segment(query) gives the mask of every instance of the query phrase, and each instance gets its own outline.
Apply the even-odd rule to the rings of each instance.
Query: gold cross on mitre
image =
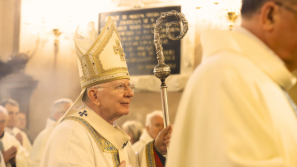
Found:
[[[113,45],[114,51],[115,54],[119,54],[120,56],[121,61],[125,61],[125,54],[121,45],[119,41],[119,40],[116,39],[115,42],[116,40],[116,46],[114,46]]]

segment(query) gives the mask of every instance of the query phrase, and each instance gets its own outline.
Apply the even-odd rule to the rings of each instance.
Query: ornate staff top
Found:
[[[156,21],[156,25],[154,31],[154,41],[156,49],[157,55],[158,65],[154,67],[154,72],[155,76],[161,80],[161,87],[160,85],[161,92],[162,108],[164,113],[164,117],[163,118],[165,127],[169,126],[170,122],[169,117],[168,107],[167,94],[167,87],[165,81],[166,78],[170,75],[171,71],[169,66],[165,64],[165,59],[163,53],[163,48],[160,41],[160,31],[162,27],[163,22],[169,17],[173,16],[179,18],[180,20],[179,22],[177,21],[170,22],[166,27],[166,34],[169,39],[174,40],[178,40],[184,37],[188,30],[188,23],[185,17],[182,13],[181,13],[174,10],[172,11],[163,13]],[[179,25],[181,26],[181,30],[180,34],[176,37],[173,36],[170,32],[170,27],[173,25]]]
[[[177,11],[173,10],[172,11],[166,12],[161,15],[156,21],[156,23],[154,31],[154,41],[156,49],[158,64],[154,69],[154,73],[157,78],[161,79],[162,84],[163,84],[166,78],[170,75],[171,71],[169,66],[165,64],[165,59],[163,53],[163,49],[162,45],[160,41],[160,31],[162,27],[163,23],[167,18],[172,16],[175,17],[179,18],[180,20],[179,22],[177,21],[170,22],[166,27],[166,34],[169,39],[174,40],[178,40],[184,37],[186,34],[188,30],[188,22],[183,14]],[[170,27],[174,25],[180,25],[181,27],[181,31],[179,36],[175,37],[170,33]]]

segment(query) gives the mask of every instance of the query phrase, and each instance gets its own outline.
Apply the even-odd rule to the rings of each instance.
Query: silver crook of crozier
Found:
[[[157,19],[154,31],[154,41],[156,49],[158,64],[154,69],[154,75],[161,80],[162,83],[166,81],[164,80],[170,75],[171,71],[170,67],[169,66],[165,64],[165,58],[163,54],[163,48],[160,39],[160,31],[162,28],[163,22],[169,17],[177,17],[181,21],[177,22],[178,21],[171,22],[167,25],[166,30],[166,34],[169,39],[174,40],[179,40],[183,38],[186,34],[188,30],[188,22],[183,14],[177,11],[173,10],[173,11],[166,12],[164,13]],[[181,26],[181,30],[180,35],[176,36],[178,37],[173,36],[170,32],[170,27],[174,25],[179,25]]]

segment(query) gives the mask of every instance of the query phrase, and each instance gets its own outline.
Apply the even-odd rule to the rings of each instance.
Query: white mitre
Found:
[[[98,84],[112,81],[120,79],[130,79],[130,78],[125,58],[125,55],[121,44],[120,37],[117,30],[115,25],[111,17],[109,17],[102,31],[96,39],[95,41],[90,40],[83,32],[79,27],[77,29],[75,33],[74,38],[75,47],[77,54],[77,59],[82,91],[80,95],[76,100],[71,108],[66,113],[63,118],[71,114],[72,110],[79,107],[83,105],[82,98],[87,88]]]

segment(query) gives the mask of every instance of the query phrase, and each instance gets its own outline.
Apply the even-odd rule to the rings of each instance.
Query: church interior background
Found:
[[[214,0],[206,2],[203,0],[161,0],[0,0],[0,100],[7,98],[12,98],[19,102],[21,111],[27,114],[27,133],[32,141],[42,129],[44,129],[46,120],[50,114],[50,108],[54,101],[60,98],[69,98],[73,100],[78,96],[81,90],[78,72],[76,56],[73,40],[73,35],[77,25],[88,26],[90,34],[98,35],[99,13],[116,11],[135,10],[150,8],[158,8],[172,6],[181,6],[181,12],[188,18],[189,30],[187,34],[181,41],[180,74],[171,75],[166,81],[168,85],[168,96],[169,112],[171,123],[174,123],[175,116],[179,101],[188,79],[195,68],[199,65],[203,54],[200,43],[200,35],[203,30],[208,29],[228,29],[232,28],[233,22],[229,20],[233,19],[235,26],[240,24],[239,12],[240,0]],[[159,79],[152,75],[134,75],[130,77],[136,86],[136,91],[130,107],[130,114],[119,119],[117,122],[120,126],[127,120],[138,120],[144,124],[146,114],[155,110],[162,110],[160,91],[159,87],[160,83]],[[297,102],[296,86],[291,89],[290,94],[295,102]],[[229,16],[228,21],[228,14],[232,13],[236,15]]]

